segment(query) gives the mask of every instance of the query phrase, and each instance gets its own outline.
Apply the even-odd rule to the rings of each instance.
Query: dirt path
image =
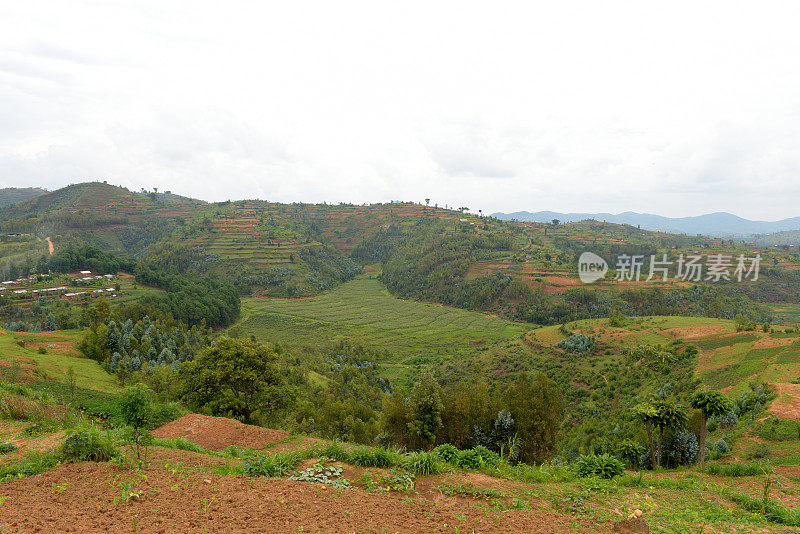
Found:
[[[49,253],[51,256],[54,252],[54,246],[52,242],[50,237],[49,236],[45,238],[45,239],[48,244]]]

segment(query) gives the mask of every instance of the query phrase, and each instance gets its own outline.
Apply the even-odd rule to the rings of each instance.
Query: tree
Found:
[[[699,463],[703,464],[705,460],[707,425],[708,417],[718,416],[729,412],[733,407],[733,402],[721,393],[716,391],[698,390],[690,397],[689,402],[691,406],[701,412],[701,422],[699,452]]]
[[[650,402],[645,402],[636,405],[633,410],[636,415],[645,425],[648,438],[648,442],[651,458],[651,464],[653,469],[658,468],[658,463],[655,451],[652,434],[652,427],[654,423],[656,423],[658,414],[654,406]]]
[[[152,393],[146,385],[140,383],[125,389],[118,399],[121,417],[124,423],[132,429],[132,440],[135,446],[137,460],[140,466],[146,466],[147,458],[147,447],[152,438],[147,429],[152,420],[152,411],[151,397]]]
[[[418,438],[424,447],[431,448],[435,442],[436,434],[442,425],[441,413],[443,408],[441,397],[441,389],[431,373],[425,372],[413,387],[410,398],[410,415],[409,428]]]
[[[447,389],[443,397],[442,426],[438,442],[443,443],[450,443],[461,449],[466,449],[472,447],[476,426],[482,429],[489,426],[491,419],[490,396],[487,382],[476,371],[467,380],[460,382],[456,385]]]
[[[381,419],[383,430],[390,435],[398,444],[410,445],[409,441],[409,412],[405,397],[400,389],[394,389],[391,395],[384,395],[382,402],[382,412]]]
[[[687,416],[682,405],[665,400],[659,400],[653,404],[656,411],[656,417],[655,422],[659,429],[659,465],[663,465],[663,454],[664,434],[666,429],[674,429],[681,428],[686,425],[687,420]]]
[[[263,417],[275,416],[275,412],[288,406],[293,401],[293,391],[287,387],[277,367],[278,356],[267,346],[258,345],[247,339],[233,339],[224,337],[217,340],[216,344],[201,351],[193,361],[184,363],[179,369],[180,391],[184,400],[190,407],[213,415],[230,416],[249,423],[253,422],[256,412]]]
[[[662,398],[666,396],[665,384],[663,382],[663,377],[671,371],[675,357],[673,353],[661,346],[641,345],[628,351],[628,355],[633,363],[639,363],[653,373],[659,386],[658,395]]]
[[[559,226],[560,222],[560,220],[558,219],[554,219],[551,222],[553,227],[554,226]]]
[[[504,393],[504,403],[514,419],[520,443],[521,460],[528,462],[545,461],[556,452],[557,439],[564,408],[562,396],[558,386],[543,373],[539,373],[531,380],[526,373],[522,371],[515,381]]]

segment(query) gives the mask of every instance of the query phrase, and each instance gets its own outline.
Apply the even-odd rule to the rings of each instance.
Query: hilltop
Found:
[[[4,188],[0,189],[0,207],[20,202],[47,193],[46,189],[34,187],[30,188],[20,188],[13,187],[9,188]]]
[[[107,184],[95,182],[75,185],[0,209],[0,226],[10,233],[30,233],[31,251],[37,239],[51,238],[54,243],[85,242],[122,255],[131,255],[155,269],[173,269],[195,275],[212,275],[234,284],[242,294],[276,297],[306,297],[327,291],[357,276],[365,265],[381,264],[381,281],[398,297],[423,299],[474,310],[488,311],[523,321],[552,322],[608,314],[614,306],[629,314],[678,313],[682,310],[730,318],[743,312],[760,321],[772,319],[769,310],[752,307],[741,298],[772,304],[800,302],[800,292],[794,289],[800,262],[798,247],[760,247],[721,239],[656,232],[608,222],[586,221],[563,224],[507,221],[434,206],[406,203],[358,205],[286,204],[257,200],[205,203],[169,193],[135,192]],[[720,295],[702,297],[719,303],[713,307],[691,303],[696,297],[686,292],[696,284],[674,279],[665,282],[615,281],[611,272],[605,282],[583,287],[577,276],[577,257],[586,249],[602,255],[614,269],[615,258],[622,254],[641,254],[646,258],[642,269],[646,276],[650,255],[702,254],[706,259],[715,254],[762,256],[762,276],[757,283],[720,284],[710,289]],[[604,295],[595,312],[581,305],[586,290]],[[640,292],[658,288],[669,297],[658,296],[660,309]]]
[[[504,220],[514,220],[536,222],[550,222],[555,219],[565,223],[588,220],[629,225],[655,231],[722,237],[726,238],[795,230],[800,229],[800,216],[776,221],[760,221],[746,219],[729,213],[719,212],[696,216],[674,218],[645,213],[625,212],[617,214],[605,213],[563,213],[548,211],[531,212],[521,211],[512,213],[494,212],[492,216]]]

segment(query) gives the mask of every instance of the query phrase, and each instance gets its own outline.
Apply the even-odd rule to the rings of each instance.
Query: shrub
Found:
[[[441,467],[438,462],[439,458],[435,452],[430,451],[428,452],[419,452],[409,454],[404,460],[403,467],[416,474],[425,475],[437,474],[441,471]]]
[[[456,466],[458,457],[459,451],[454,445],[448,443],[437,446],[433,451],[443,462]]]
[[[580,457],[576,465],[576,471],[579,477],[585,478],[592,477],[597,477],[603,479],[611,479],[624,473],[624,467],[621,461],[614,457],[608,454],[596,455],[593,454]]]
[[[300,451],[280,451],[274,455],[258,454],[252,456],[246,459],[244,463],[244,471],[247,476],[254,477],[262,476],[273,477],[284,476],[288,474],[303,460],[304,456]]]
[[[697,437],[693,432],[684,429],[675,433],[675,434],[668,446],[668,455],[674,465],[687,465],[695,462],[698,456],[699,448]]]
[[[574,334],[569,337],[561,341],[554,346],[564,349],[566,352],[578,354],[587,354],[593,351],[595,347],[595,341],[593,337],[587,336],[580,334]]]
[[[7,454],[14,451],[18,448],[16,445],[9,443],[0,443],[0,454]]]
[[[357,466],[383,468],[395,465],[399,462],[394,453],[382,447],[378,447],[370,449],[355,449],[350,455],[350,463]]]
[[[730,447],[725,439],[726,438],[722,438],[714,444],[714,453],[716,456],[718,458],[730,452]]]
[[[119,409],[122,420],[131,429],[130,438],[135,446],[137,460],[141,465],[145,465],[147,460],[147,448],[153,439],[147,429],[151,422],[153,409],[151,401],[151,392],[147,386],[143,384],[136,385],[126,388],[119,398]]]
[[[459,451],[456,460],[456,466],[465,469],[479,469],[487,465],[492,466],[496,466],[499,461],[499,455],[483,446],[477,446],[472,449]]]
[[[744,456],[746,460],[751,460],[764,458],[770,455],[770,450],[765,444],[759,444],[752,447],[746,451]]]
[[[79,428],[70,433],[64,440],[60,450],[65,461],[93,461],[98,462],[109,461],[119,455],[119,452],[108,435],[104,436],[101,434],[98,428],[93,425],[92,426]]]
[[[732,410],[716,418],[717,423],[720,428],[731,428],[735,426],[738,421],[738,416],[735,411]]]
[[[646,452],[646,448],[638,442],[628,439],[626,439],[620,443],[618,447],[619,457],[632,466],[636,466],[641,455]]]

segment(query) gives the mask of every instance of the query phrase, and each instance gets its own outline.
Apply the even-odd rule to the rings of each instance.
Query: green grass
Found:
[[[14,336],[4,331],[0,331],[0,365],[9,366],[15,361],[22,363],[31,362],[44,378],[60,382],[67,382],[67,375],[69,367],[73,368],[76,383],[78,387],[106,392],[116,392],[120,389],[113,376],[108,373],[95,361],[91,359],[54,354],[39,354],[35,349],[19,346],[16,342]],[[76,339],[80,336],[78,331],[61,331],[55,336],[60,338],[65,337]],[[47,337],[36,338],[38,342],[47,342]]]
[[[243,304],[244,321],[240,324],[245,331],[254,333],[263,340],[299,345],[324,346],[342,340],[358,343],[376,350],[385,351],[406,357],[430,357],[438,355],[449,355],[511,337],[517,336],[529,329],[530,325],[510,322],[490,315],[433,304],[403,300],[391,296],[377,280],[361,278],[347,283],[324,295],[307,299],[244,299]]]

